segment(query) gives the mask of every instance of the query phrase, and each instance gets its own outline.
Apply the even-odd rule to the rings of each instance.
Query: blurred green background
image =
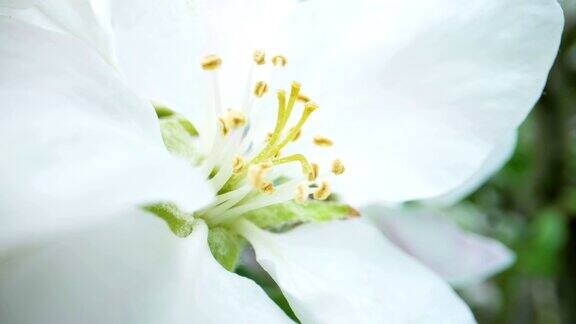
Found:
[[[513,157],[508,164],[485,185],[454,209],[455,220],[468,229],[498,239],[516,252],[517,258],[514,266],[483,284],[470,287],[460,293],[472,308],[479,323],[547,324],[564,323],[576,323],[576,0],[561,1],[566,14],[566,26],[559,55],[550,75],[548,83],[541,99],[519,131],[518,145]],[[255,265],[241,266],[236,270],[239,274],[250,277],[257,281],[267,292],[287,313],[291,314],[290,308],[276,285],[264,272],[254,272]]]

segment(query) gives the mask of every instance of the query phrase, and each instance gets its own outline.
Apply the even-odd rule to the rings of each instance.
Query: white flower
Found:
[[[497,142],[518,126],[540,94],[557,49],[562,26],[562,14],[555,0],[439,0],[327,2],[323,0],[302,2],[264,1],[112,1],[109,8],[99,1],[48,0],[40,1],[1,1],[6,17],[0,17],[0,97],[3,107],[0,136],[2,193],[0,200],[0,317],[3,322],[90,322],[101,323],[198,322],[227,322],[264,323],[290,321],[256,284],[221,268],[208,250],[208,225],[225,224],[247,239],[256,250],[258,261],[280,286],[301,322],[337,323],[362,322],[473,322],[470,311],[441,279],[398,250],[373,227],[361,220],[302,225],[283,234],[270,233],[245,220],[241,212],[291,199],[308,174],[273,189],[265,182],[282,169],[249,171],[234,179],[232,168],[237,154],[262,152],[255,145],[260,126],[274,128],[271,93],[259,99],[248,95],[264,70],[251,59],[256,48],[270,55],[281,54],[290,60],[284,69],[274,69],[267,83],[269,92],[288,85],[293,75],[321,107],[306,125],[303,135],[332,134],[335,156],[344,160],[345,174],[334,178],[333,188],[349,202],[394,201],[434,197],[455,188],[478,170]],[[164,149],[152,100],[187,116],[199,129],[203,159],[199,168],[170,156]],[[183,210],[196,211],[193,233],[185,239],[174,236],[160,220],[137,210],[137,206],[158,201],[175,201]],[[228,107],[236,107],[251,127],[223,132],[231,117],[218,127],[217,118]],[[220,70],[208,72],[198,68],[202,59],[215,52],[224,60]],[[242,196],[255,191],[248,183],[263,191],[246,200]],[[276,150],[264,150],[265,162],[272,160]],[[213,193],[231,183],[233,191]],[[312,156],[294,143],[294,152]],[[255,113],[262,113],[263,122],[254,122]],[[205,207],[215,200],[227,205]],[[201,121],[207,111],[215,116]]]

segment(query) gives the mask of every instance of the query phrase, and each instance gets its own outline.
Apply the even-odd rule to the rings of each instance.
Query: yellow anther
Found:
[[[291,140],[294,142],[298,140],[301,136],[301,129],[296,129],[298,130],[295,130],[295,135],[293,139]],[[290,129],[289,132],[292,132],[295,128],[294,127]]]
[[[296,187],[295,192],[294,198],[296,202],[300,203],[304,203],[308,200],[309,192],[309,188],[307,184],[306,183],[302,183]]]
[[[262,192],[269,195],[274,193],[275,191],[275,189],[272,183],[268,181],[266,181],[262,183],[262,184],[259,188]]]
[[[264,52],[260,50],[256,50],[253,55],[254,62],[258,65],[264,65],[265,63],[265,54]]]
[[[220,125],[220,131],[223,136],[227,136],[229,134],[230,130],[230,128],[226,119],[222,117],[218,117],[219,127]]]
[[[275,165],[271,162],[267,161],[268,162],[262,162],[258,164],[261,168],[267,171],[268,171]]]
[[[331,192],[331,188],[329,182],[325,181],[323,181],[314,192],[313,195],[314,199],[319,200],[325,200],[330,196]]]
[[[254,94],[258,97],[262,97],[267,91],[268,89],[268,85],[263,81],[258,81],[255,86],[254,90]]]
[[[317,179],[319,171],[319,165],[316,163],[312,162],[311,164],[310,162],[310,169],[308,173],[308,180],[310,181],[314,181]]]
[[[361,216],[361,214],[358,210],[353,208],[354,207],[349,207],[348,210],[348,218],[357,218]]]
[[[234,174],[237,174],[243,171],[245,167],[245,161],[242,156],[236,156],[233,161],[233,166],[232,164]]]
[[[278,66],[279,65],[283,67],[287,64],[287,59],[285,56],[281,55],[276,55],[272,58],[272,62],[274,66]]]
[[[268,142],[269,142],[274,134],[273,132],[269,132],[266,134],[266,137],[265,141]]]
[[[327,137],[319,135],[315,135],[313,139],[313,143],[318,146],[323,147],[329,147],[333,145],[333,141]]]
[[[219,68],[222,64],[222,60],[216,55],[209,55],[205,57],[204,57],[201,62],[202,69],[212,71],[210,70],[215,70]]]
[[[262,163],[256,164],[249,167],[248,174],[248,181],[254,188],[261,189],[264,184],[266,184],[266,180],[265,178],[266,174],[270,171],[273,165],[271,162],[264,162]]]
[[[332,162],[331,169],[332,173],[336,175],[340,175],[345,172],[345,167],[341,160],[339,159],[337,159]]]
[[[310,101],[311,101],[311,99],[305,95],[301,94],[299,94],[297,98],[298,101],[301,102],[306,103]]]
[[[228,109],[228,120],[231,127],[235,129],[239,128],[245,125],[246,123],[246,118],[243,113],[240,112],[232,109]]]

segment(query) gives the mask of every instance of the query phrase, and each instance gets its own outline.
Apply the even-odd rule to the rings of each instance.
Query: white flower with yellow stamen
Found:
[[[400,201],[434,197],[457,187],[478,170],[496,145],[518,126],[538,98],[557,49],[562,26],[562,14],[555,0],[500,0],[264,1],[47,0],[43,1],[0,1],[0,98],[2,105],[0,148],[0,321],[26,323],[48,322],[133,323],[274,323],[291,321],[254,282],[221,268],[233,268],[244,238],[254,247],[259,262],[278,284],[302,323],[407,323],[418,322],[465,323],[474,321],[468,308],[441,279],[395,247],[363,218],[338,222],[335,218],[357,217],[355,209],[329,200],[332,191],[353,206],[371,201]]]

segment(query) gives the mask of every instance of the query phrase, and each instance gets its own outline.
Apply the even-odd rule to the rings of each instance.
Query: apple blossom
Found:
[[[299,319],[306,323],[391,322],[475,322],[469,309],[441,279],[390,243],[376,228],[362,219],[336,221],[356,215],[348,205],[325,201],[334,190],[349,204],[431,198],[454,189],[479,170],[495,146],[521,123],[541,92],[557,50],[562,26],[562,12],[555,0],[458,0],[314,1],[76,1],[72,0],[16,1],[0,1],[0,99],[3,104],[0,141],[2,185],[0,231],[0,317],[3,322],[93,322],[97,323],[214,322],[274,323],[291,321],[254,282],[227,271],[216,262],[231,268],[246,239],[254,248],[259,262],[280,286]]]

